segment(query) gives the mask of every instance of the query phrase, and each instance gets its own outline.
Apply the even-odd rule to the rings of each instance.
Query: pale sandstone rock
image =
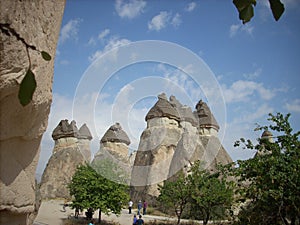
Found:
[[[101,139],[99,151],[96,154],[92,162],[92,166],[105,177],[114,181],[129,184],[130,180],[130,174],[131,168],[129,156],[129,147],[130,141],[128,136],[119,123],[116,123],[109,128],[106,132]],[[102,168],[105,164],[110,164],[111,167],[116,169],[115,173],[121,173],[120,177],[115,176],[111,174],[109,170]]]
[[[183,105],[172,95],[169,102],[165,94],[158,95],[158,101],[150,110],[146,116],[147,127],[142,134],[132,170],[131,181],[131,198],[135,201],[146,199],[152,204],[156,202],[155,198],[159,195],[158,185],[163,183],[164,180],[171,179],[181,170],[187,173],[192,163],[198,160],[203,161],[204,165],[204,169],[215,170],[217,163],[226,164],[232,162],[230,157],[225,150],[217,137],[219,126],[216,121],[207,104],[200,100],[196,106],[196,110],[193,114],[191,108]]]
[[[8,0],[2,0],[0,6],[0,23],[7,24],[19,34],[28,44],[36,46],[40,50],[46,51],[52,56],[52,60],[48,62],[42,59],[40,53],[29,49],[29,53],[31,60],[31,68],[36,76],[37,87],[33,96],[32,102],[24,107],[19,103],[18,96],[19,85],[25,74],[29,64],[24,44],[13,35],[8,35],[0,31],[0,105],[0,125],[1,129],[0,134],[0,203],[0,224],[29,224],[29,214],[35,211],[35,172],[39,155],[39,147],[42,135],[46,129],[49,111],[52,98],[52,83],[54,59],[65,1],[40,1],[30,0],[26,1]]]
[[[52,155],[49,160],[46,167],[41,179],[40,188],[42,199],[48,199],[61,198],[70,199],[69,191],[67,186],[75,172],[78,165],[80,165],[90,161],[91,155],[90,145],[90,141],[92,138],[91,134],[88,128],[85,123],[78,131],[75,120],[70,123],[69,124],[68,120],[61,120],[57,126],[53,131],[52,136],[55,141],[55,144]]]
[[[132,170],[131,179],[131,196],[135,201],[147,198],[148,201],[153,202],[152,198],[159,195],[158,189],[158,185],[168,178],[169,169],[175,149],[181,137],[182,129],[179,125],[180,117],[180,113],[178,109],[173,106],[166,98],[165,94],[158,95],[158,100],[154,106],[150,110],[146,116],[147,127],[143,132],[141,136],[139,145]]]
[[[40,188],[42,199],[51,199],[60,198],[71,199],[67,185],[70,183],[71,179],[75,172],[77,167],[78,166],[86,162],[84,157],[79,150],[78,145],[77,145],[67,147],[63,150],[54,152],[50,158],[41,179]]]

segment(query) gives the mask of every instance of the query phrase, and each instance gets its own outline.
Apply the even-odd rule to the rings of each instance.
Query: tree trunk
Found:
[[[98,222],[101,223],[101,209],[99,209]]]
[[[177,225],[181,224],[180,223],[180,221],[181,217],[179,216],[177,216]]]
[[[210,214],[209,213],[205,213],[205,215],[203,221],[203,225],[207,225],[209,220]]]

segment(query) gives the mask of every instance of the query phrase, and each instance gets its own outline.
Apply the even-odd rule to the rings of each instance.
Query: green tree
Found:
[[[129,171],[126,171],[127,168],[121,168],[122,164],[118,165],[120,164],[115,163],[112,159],[108,158],[104,158],[102,159],[98,159],[93,161],[91,165],[95,170],[95,171],[99,173],[104,177],[114,182],[122,184],[129,184],[130,182],[130,178]]]
[[[95,209],[99,209],[99,223],[101,220],[101,212],[108,214],[111,212],[116,214],[120,214],[122,207],[122,203],[127,202],[129,198],[128,193],[128,187],[124,185],[116,183],[112,181],[107,179],[94,170],[90,165],[80,165],[77,169],[69,185],[70,194],[74,197],[72,204],[73,208],[77,207],[83,209],[91,208]]]
[[[299,223],[300,207],[300,152],[299,131],[294,133],[289,121],[290,114],[284,115],[278,113],[275,115],[269,114],[270,118],[268,120],[273,123],[268,126],[258,126],[256,130],[271,130],[277,134],[274,142],[270,139],[260,138],[258,144],[253,145],[251,141],[242,138],[235,145],[244,144],[244,148],[257,150],[255,157],[247,160],[237,162],[235,167],[229,169],[236,178],[239,186],[238,192],[239,200],[245,203],[239,214],[239,220],[238,224],[289,224],[293,225]]]
[[[227,210],[231,208],[231,205],[233,201],[233,183],[228,181],[227,182],[225,177],[220,177],[218,173],[210,174],[208,171],[201,169],[199,161],[193,164],[191,169],[191,173],[188,177],[192,192],[191,191],[191,196],[194,201],[191,202],[193,203],[192,207],[196,207],[200,210],[203,220],[203,224],[206,225],[210,219],[215,218],[222,218],[225,214]]]
[[[169,180],[165,181],[163,185],[159,185],[160,194],[158,198],[158,200],[164,207],[171,208],[176,215],[177,217],[177,224],[180,224],[180,220],[183,212],[187,204],[190,197],[191,191],[190,186],[188,183],[188,181],[184,175],[182,171],[180,171],[177,175],[174,181]]]

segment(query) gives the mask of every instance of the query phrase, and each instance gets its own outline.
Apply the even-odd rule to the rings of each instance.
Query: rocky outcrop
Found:
[[[168,178],[169,169],[173,156],[174,152],[182,134],[182,129],[180,126],[180,111],[169,102],[164,94],[158,95],[158,100],[154,106],[150,110],[146,116],[145,119],[147,123],[147,127],[141,135],[138,150],[135,159],[131,177],[131,197],[135,200],[139,200],[144,199],[147,195],[150,202],[150,196],[157,196],[159,193],[157,189],[158,185]]]
[[[1,25],[0,34],[0,106],[0,147],[0,224],[29,224],[29,215],[35,211],[35,194],[36,190],[35,179],[35,172],[39,157],[40,147],[40,142],[43,134],[46,129],[52,97],[52,87],[54,59],[65,1],[38,1],[30,0],[26,1],[10,0],[1,0],[0,21]],[[24,107],[19,103],[18,94],[20,83],[24,77],[29,66],[31,62],[31,70],[34,72],[37,85],[32,101]],[[52,60],[48,62],[42,59],[40,52],[26,48],[26,44],[34,46],[39,50],[48,52],[52,56]]]
[[[196,106],[196,111],[192,112],[191,108],[182,104],[173,96],[168,100],[164,93],[158,96],[158,100],[146,116],[147,127],[143,132],[141,136],[139,145],[134,162],[131,178],[131,197],[136,201],[146,198],[150,202],[155,203],[155,197],[159,195],[158,184],[162,184],[164,180],[172,178],[180,170],[188,171],[188,167],[196,160],[202,161],[205,169],[214,170],[218,163],[227,164],[233,162],[221,144],[217,136],[219,126],[206,103],[200,100]]]
[[[46,199],[61,198],[70,199],[69,191],[67,186],[75,172],[78,165],[83,164],[90,161],[91,156],[90,145],[90,141],[92,138],[91,134],[88,128],[85,123],[78,131],[75,121],[72,121],[69,125],[68,120],[62,120],[54,130],[52,134],[53,139],[55,140],[55,144],[52,155],[51,155],[41,179],[40,190],[42,199]]]
[[[116,123],[109,128],[101,139],[100,142],[100,149],[96,154],[92,162],[92,166],[105,177],[111,180],[118,182],[129,184],[130,176],[130,168],[129,147],[130,141],[128,136],[119,123]],[[109,167],[113,170],[113,174],[106,168],[104,167]],[[119,176],[115,175],[119,174]]]

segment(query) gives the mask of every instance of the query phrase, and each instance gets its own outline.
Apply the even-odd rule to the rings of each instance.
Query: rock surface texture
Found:
[[[52,136],[55,141],[55,145],[51,156],[48,162],[42,177],[40,185],[40,192],[43,199],[48,199],[61,198],[70,199],[69,191],[67,185],[70,181],[76,170],[77,166],[86,162],[89,162],[91,157],[90,145],[90,141],[92,138],[91,134],[88,128],[85,123],[78,131],[75,121],[72,121],[69,125],[68,120],[62,120],[54,130]]]
[[[131,167],[130,165],[129,148],[130,140],[128,136],[119,123],[116,123],[109,128],[101,139],[100,142],[100,148],[93,159],[92,164],[97,170],[97,171],[102,172],[103,176],[114,181],[125,183],[129,184]],[[111,166],[114,170],[115,174],[122,173],[119,177],[109,173],[110,172],[103,168],[104,167]],[[122,180],[118,180],[121,176]]]
[[[52,87],[54,59],[65,2],[63,1],[42,1],[28,0],[24,1],[14,0],[1,0],[0,9],[0,22],[1,26],[0,35],[0,109],[0,198],[0,224],[30,224],[31,215],[37,210],[35,206],[36,197],[35,172],[39,157],[41,138],[47,126],[48,116],[52,99]],[[24,77],[29,66],[29,59],[30,56],[31,68],[35,75],[37,86],[31,102],[24,107],[19,103],[18,94],[20,83]],[[52,56],[52,61],[44,61],[39,52],[31,49],[26,49],[26,44],[34,46],[41,51],[45,51]]]
[[[204,169],[214,170],[217,163],[227,164],[232,161],[217,137],[219,126],[206,103],[200,100],[196,106],[196,111],[192,112],[191,108],[181,104],[173,95],[168,100],[165,94],[160,94],[156,103],[150,110],[146,116],[147,127],[141,135],[138,149],[135,158],[131,176],[131,197],[136,201],[147,199],[150,203],[155,204],[155,197],[159,195],[158,184],[162,184],[164,180],[169,179],[181,170],[186,170],[194,161],[199,160],[204,162]]]

